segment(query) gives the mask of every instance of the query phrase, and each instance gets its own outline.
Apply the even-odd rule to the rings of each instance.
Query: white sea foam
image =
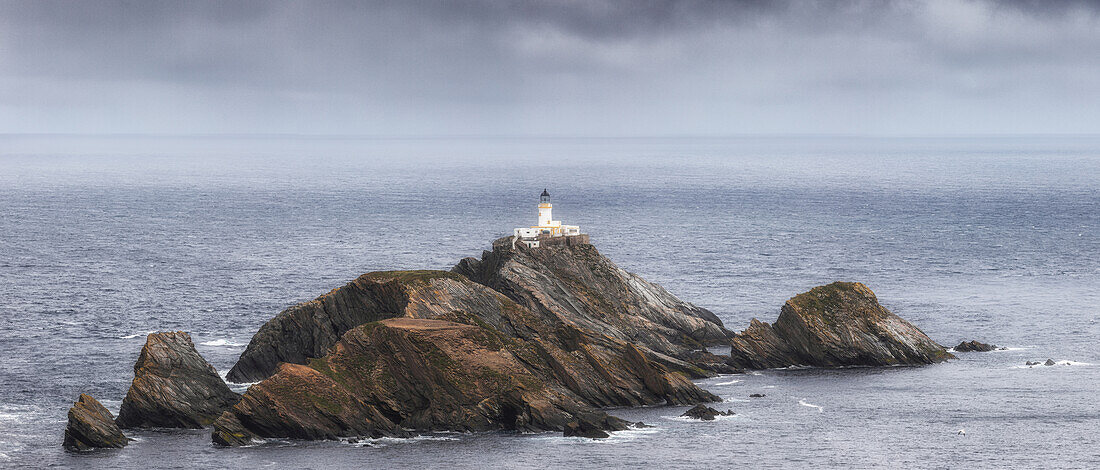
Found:
[[[717,415],[714,420],[704,420],[693,418],[681,416],[662,416],[662,418],[672,421],[685,422],[693,423],[723,421],[721,420],[733,419],[737,418],[737,415]]]
[[[144,337],[155,332],[155,330],[151,330],[145,332],[122,336],[118,337],[120,339],[132,339],[140,337]]]
[[[804,406],[808,407],[815,408],[820,412],[823,412],[823,407],[818,405],[812,404],[806,402],[802,399],[799,399],[798,404]]]
[[[1058,366],[1092,366],[1092,363],[1081,362],[1069,360],[1054,361],[1056,363],[1052,366],[1046,366],[1045,361],[1041,361],[1037,364],[1029,365],[1016,365],[1009,367],[1013,369],[1043,369],[1054,368]]]
[[[716,383],[713,385],[720,386],[727,385],[731,385],[742,382],[741,380],[730,380],[732,381],[720,382]]]
[[[246,345],[237,343],[224,339],[215,339],[217,340],[206,341],[199,344],[209,346],[235,347],[241,347]]]

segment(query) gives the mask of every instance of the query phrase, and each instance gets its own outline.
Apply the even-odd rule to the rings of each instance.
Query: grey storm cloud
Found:
[[[271,133],[393,135],[507,134],[628,135],[791,133],[922,134],[947,133],[1096,133],[1100,118],[1100,5],[1090,1],[639,1],[166,2],[137,0],[114,2],[0,1],[0,133]]]

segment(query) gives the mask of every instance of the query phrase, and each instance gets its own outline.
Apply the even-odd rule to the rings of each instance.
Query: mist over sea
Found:
[[[183,467],[372,468],[724,468],[880,467],[927,468],[1100,468],[1100,138],[1091,137],[519,139],[373,139],[285,137],[209,137],[201,138],[0,136],[0,467],[145,468],[152,465]],[[133,376],[132,367],[148,331],[190,331],[199,351],[224,375],[261,324],[288,306],[320,295],[370,270],[448,269],[463,257],[479,255],[494,239],[535,222],[537,197],[545,187],[553,197],[555,218],[588,232],[597,248],[619,265],[718,315],[729,329],[740,332],[753,317],[772,322],[786,298],[835,280],[864,282],[889,308],[947,347],[972,338],[1010,348],[1004,351],[959,354],[956,362],[916,368],[763,371],[699,381],[738,414],[710,423],[676,419],[685,406],[611,410],[620,417],[657,426],[597,441],[546,434],[442,434],[407,440],[383,439],[366,448],[345,443],[278,441],[243,449],[214,448],[207,431],[137,431],[127,448],[75,455],[61,448],[67,410],[82,391],[116,412]],[[1049,358],[1060,365],[1028,368],[1023,363]]]

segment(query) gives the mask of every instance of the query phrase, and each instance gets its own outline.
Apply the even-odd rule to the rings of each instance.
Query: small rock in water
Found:
[[[568,437],[582,437],[596,439],[611,437],[608,433],[589,420],[579,419],[570,422],[566,424],[563,432],[563,436]]]
[[[733,411],[729,410],[722,412],[702,404],[699,404],[682,414],[681,417],[685,417],[703,420],[714,420],[719,416],[730,416],[735,414]]]
[[[752,398],[759,398],[766,397],[766,394],[754,393],[749,395],[751,399]]]
[[[1056,364],[1053,360],[1048,358],[1048,360],[1043,364],[1046,366],[1052,366]]]
[[[973,340],[971,341],[964,341],[953,348],[957,352],[985,352],[992,351],[999,348],[995,345],[983,343]]]
[[[1039,365],[1042,364],[1038,362],[1026,361],[1024,365],[1029,366]]]
[[[63,444],[65,448],[75,450],[89,450],[95,448],[120,448],[126,446],[128,441],[114,421],[112,414],[95,399],[83,393],[68,412],[68,425],[66,429]]]
[[[652,428],[656,426],[646,424],[646,423],[640,421],[635,423],[634,422],[634,427],[637,428]]]

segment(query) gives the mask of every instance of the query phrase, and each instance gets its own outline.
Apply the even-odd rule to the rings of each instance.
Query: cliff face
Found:
[[[514,340],[489,327],[438,320],[400,318],[362,325],[347,332],[326,357],[313,360],[309,366],[285,364],[274,375],[249,389],[241,402],[216,423],[215,440],[223,444],[234,444],[230,438],[218,438],[219,434],[241,434],[238,423],[253,435],[313,439],[335,438],[341,436],[396,436],[425,431],[480,431],[500,429],[523,431],[561,430],[571,421],[581,419],[611,430],[625,429],[626,423],[594,410],[558,384],[532,372],[527,362],[539,362],[534,347]]]
[[[517,303],[540,315],[590,330],[609,337],[633,343],[672,357],[693,362],[702,362],[694,352],[707,345],[728,344],[728,332],[712,312],[678,299],[662,288],[620,268],[599,253],[593,245],[584,243],[542,247],[533,249],[521,244],[512,247],[512,237],[505,237],[494,242],[492,251],[484,252],[481,259],[465,258],[451,270],[504,294]]]
[[[953,358],[944,348],[930,339],[916,327],[880,305],[872,291],[861,283],[836,282],[816,288],[787,300],[774,326],[753,319],[748,329],[736,335],[732,341],[731,362],[739,367],[756,369],[798,366],[834,367],[908,365],[929,364]]]
[[[280,363],[306,364],[309,359],[324,356],[345,332],[358,325],[395,317],[428,318],[455,310],[475,312],[490,318],[498,318],[501,306],[492,295],[482,295],[485,289],[463,282],[461,276],[443,271],[393,271],[368,273],[345,285],[315,299],[288,308],[263,325],[254,336],[238,361],[227,375],[228,380],[235,382],[251,382],[261,380],[271,375]]]
[[[202,358],[195,349],[189,334],[182,332],[150,333],[134,367],[135,376],[128,392],[122,403],[116,423],[122,428],[149,427],[201,428],[212,423],[223,411],[237,402],[240,396],[230,390],[211,365]]]

